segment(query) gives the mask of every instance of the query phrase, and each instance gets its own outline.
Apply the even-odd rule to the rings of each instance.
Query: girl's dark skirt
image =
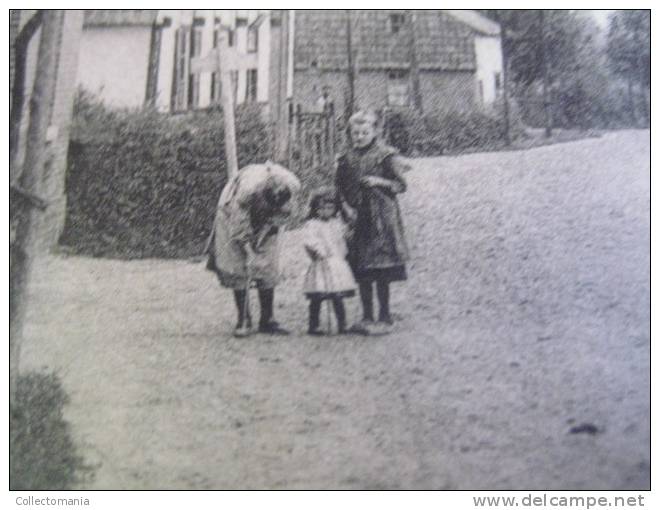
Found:
[[[355,290],[347,290],[349,291],[335,292],[315,292],[305,293],[306,298],[310,300],[323,300],[337,298],[343,298],[355,296]]]
[[[377,281],[386,282],[403,281],[407,279],[407,272],[404,264],[383,268],[354,269],[354,275],[357,282],[361,283],[365,283]]]

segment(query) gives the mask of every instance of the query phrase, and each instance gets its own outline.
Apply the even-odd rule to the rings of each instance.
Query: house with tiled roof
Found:
[[[410,19],[411,11],[393,10],[339,11],[305,10],[295,12],[293,96],[298,102],[312,107],[322,89],[328,90],[340,112],[347,100],[348,82],[348,45],[349,15],[355,74],[355,100],[358,107],[381,109],[385,107],[404,108],[412,105],[411,82],[411,63],[414,52],[419,80],[420,94],[424,111],[463,110],[494,102],[500,86],[501,62],[499,26],[473,11],[422,10],[414,12],[414,21]]]
[[[343,111],[348,89],[347,12],[343,10],[256,11],[252,10],[86,10],[83,38],[81,42],[79,84],[114,106],[137,107],[152,103],[161,111],[175,112],[208,107],[219,100],[219,79],[212,70],[196,68],[194,61],[209,54],[216,46],[220,26],[229,27],[229,46],[240,55],[230,73],[235,103],[256,102],[279,111],[285,102],[294,102],[306,109],[313,109],[323,89],[329,90],[338,111]],[[356,69],[355,96],[358,106],[403,108],[411,104],[411,55],[413,50],[418,63],[420,91],[425,111],[465,109],[494,102],[501,84],[501,51],[498,25],[474,11],[430,10],[414,11],[415,21],[410,23],[411,10],[351,10],[352,44]]]

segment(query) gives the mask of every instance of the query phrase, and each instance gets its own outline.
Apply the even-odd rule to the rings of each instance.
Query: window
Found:
[[[258,48],[258,26],[252,25],[248,28],[247,39],[247,51],[252,53],[257,52]]]
[[[199,106],[200,92],[200,74],[189,74],[188,97],[188,108],[195,108]],[[190,58],[200,57],[201,53],[202,29],[196,28],[191,31],[190,48]]]
[[[222,89],[222,84],[220,76],[218,72],[213,72],[211,75],[211,102],[216,104],[220,102]],[[235,106],[237,99],[238,71],[234,70],[229,72],[231,85],[233,94],[233,102]]]
[[[408,75],[408,71],[404,69],[393,69],[388,72],[388,78],[391,80],[400,80],[407,79]]]
[[[402,29],[405,23],[405,14],[401,13],[390,14],[390,31],[393,35],[399,33]]]
[[[387,104],[390,106],[397,106],[402,107],[410,105],[409,75],[407,70],[399,69],[394,69],[389,71],[388,75],[387,94]]]
[[[245,103],[253,103],[257,101],[257,69],[248,69],[246,77],[246,92]]]
[[[238,70],[233,70],[229,72],[230,77],[230,81],[232,89],[233,104],[237,104],[238,79]]]
[[[211,72],[211,92],[210,97],[212,103],[217,103],[220,99],[220,81],[218,72]]]
[[[178,111],[183,110],[187,107],[188,87],[189,53],[188,49],[190,40],[190,29],[186,27],[182,27],[176,30],[175,39],[175,55],[172,92],[170,106],[173,111]]]
[[[228,47],[230,47],[234,46],[234,31],[230,29],[222,29],[227,31],[227,43]],[[218,46],[220,33],[219,30],[221,29],[216,28],[213,33],[213,48],[217,48]]]

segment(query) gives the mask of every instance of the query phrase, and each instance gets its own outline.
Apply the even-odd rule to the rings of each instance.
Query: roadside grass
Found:
[[[77,484],[93,477],[93,470],[84,461],[71,437],[69,423],[63,419],[63,409],[69,399],[64,391],[58,377],[54,374],[28,373],[20,376],[17,382],[15,403],[10,408],[10,490],[65,490],[74,488]]]

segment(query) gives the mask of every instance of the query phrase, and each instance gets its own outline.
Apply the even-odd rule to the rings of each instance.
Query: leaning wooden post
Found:
[[[29,124],[26,141],[26,154],[20,181],[20,188],[38,197],[46,159],[46,136],[51,114],[51,104],[55,88],[58,56],[57,42],[64,14],[62,10],[43,10],[42,15],[42,25],[33,90],[30,102]],[[10,403],[14,402],[24,321],[27,307],[27,289],[37,248],[37,233],[40,211],[29,201],[22,198],[15,197],[19,202],[14,210],[16,225],[15,238],[11,244],[10,263]]]
[[[230,70],[232,66],[229,64],[234,61],[231,54],[228,45],[228,34],[226,30],[220,29],[219,34],[217,57],[217,66],[221,82],[221,104],[223,115],[225,152],[227,165],[228,179],[233,178],[238,172],[238,167],[234,110],[233,95],[233,87],[231,81]]]

